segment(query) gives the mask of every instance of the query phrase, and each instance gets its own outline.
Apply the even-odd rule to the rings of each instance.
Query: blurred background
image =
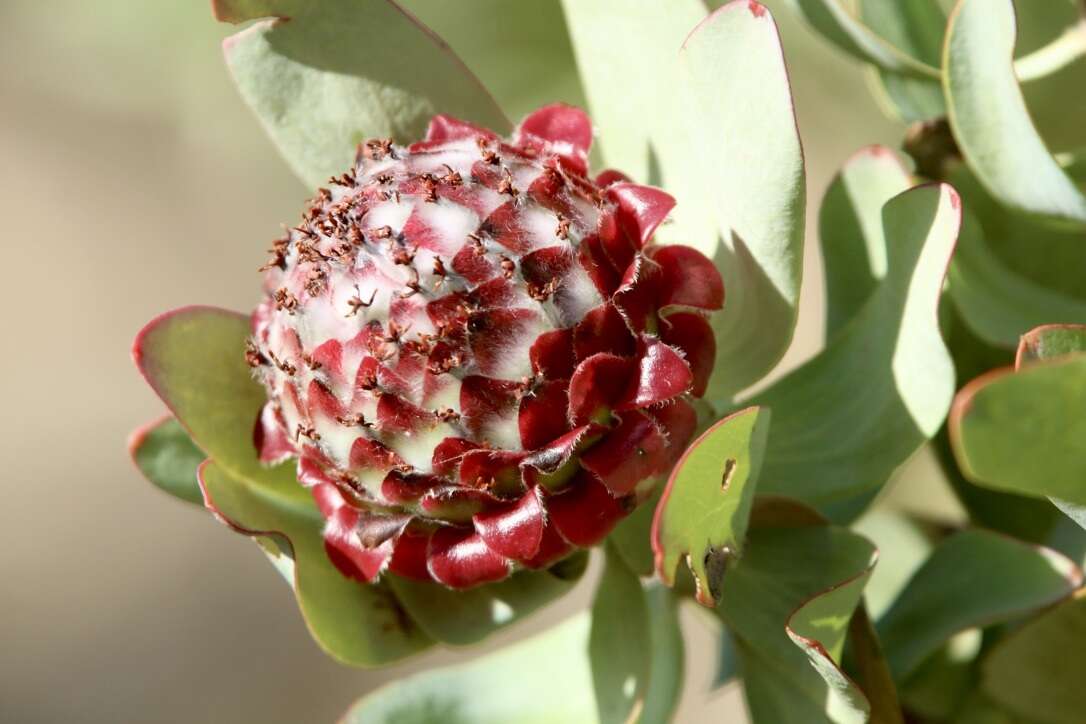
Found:
[[[7,722],[332,722],[358,697],[390,678],[478,653],[442,651],[379,673],[344,668],[326,657],[309,638],[288,588],[252,544],[199,511],[167,497],[141,479],[125,454],[128,431],[163,411],[130,362],[129,347],[137,329],[160,311],[193,302],[249,310],[260,290],[256,269],[281,222],[294,222],[309,191],[294,179],[235,92],[220,57],[220,41],[232,30],[213,21],[206,2],[111,0],[3,0],[0,6],[0,204],[9,287],[5,291],[4,353],[0,357],[4,505],[0,509],[0,720]],[[821,275],[815,236],[816,206],[835,169],[858,147],[876,142],[897,146],[905,129],[884,117],[866,89],[862,69],[819,41],[778,2],[768,2],[779,22],[790,68],[808,167],[809,244],[799,333],[781,369],[791,368],[819,350],[822,324]],[[457,27],[454,3],[416,0],[405,4],[447,37],[486,82],[494,69],[472,33],[518,31],[528,49],[564,39],[558,2],[538,0],[538,28],[503,28],[499,0],[483,0],[496,9],[493,29]],[[689,681],[678,721],[744,720],[735,685],[708,695],[715,655],[711,629],[687,612]],[[958,514],[922,453],[891,490],[891,503],[909,506],[920,500],[948,519]],[[571,598],[492,640],[493,647],[521,637],[585,604],[595,585],[588,575]],[[577,100],[576,78],[554,77],[541,67],[537,81],[554,84],[554,97]]]

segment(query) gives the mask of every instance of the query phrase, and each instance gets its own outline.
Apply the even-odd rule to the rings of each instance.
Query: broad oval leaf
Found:
[[[1086,596],[1076,596],[1028,622],[999,643],[982,664],[981,688],[992,700],[1029,721],[1047,724],[1077,724],[1082,721],[1086,703],[1086,688],[1081,685],[1086,676]]]
[[[962,473],[978,484],[999,490],[1037,497],[1049,496],[1080,505],[1086,504],[1086,458],[1083,454],[1083,442],[1086,438],[1086,354],[1078,354],[1027,366],[1016,372],[1012,369],[995,370],[973,380],[958,393],[948,423],[954,451]]]
[[[726,311],[712,318],[717,340],[716,364],[707,399],[719,406],[766,374],[783,355],[793,335],[801,276],[805,194],[803,158],[782,50],[773,19],[762,5],[744,0],[729,3],[706,18],[704,5],[696,0],[662,3],[649,0],[591,2],[563,1],[591,112],[600,130],[601,145],[605,162],[643,181],[663,186],[679,200],[671,223],[659,229],[657,239],[692,245],[714,260],[723,277],[727,294]]]
[[[955,634],[968,628],[1004,622],[1051,604],[1069,595],[1082,581],[1082,574],[1072,561],[1049,549],[1024,543],[998,533],[978,529],[964,531],[941,542],[911,580],[892,606],[878,622],[878,631],[895,679],[902,682],[927,658]]]
[[[503,133],[511,126],[490,95],[444,42],[391,0],[325,0],[317,4],[300,0],[216,0],[217,17],[234,22],[269,16],[226,40],[224,47],[227,63],[244,100],[250,105],[294,171],[312,189],[348,169],[358,144],[368,138],[381,137],[408,143],[423,137],[429,119],[437,113],[448,114]]]
[[[849,623],[876,558],[875,549],[867,540],[846,530],[830,526],[816,525],[798,528],[752,528],[745,556],[730,570],[718,612],[734,636],[741,661],[745,691],[753,720],[778,724],[865,723],[870,706],[863,692],[839,668],[841,650]]]
[[[677,567],[684,558],[694,576],[697,600],[705,606],[714,606],[720,598],[725,571],[742,553],[755,490],[767,440],[770,414],[768,410],[750,408],[721,419],[693,442],[675,466],[656,509],[651,535],[657,573],[665,583],[673,586]]]
[[[130,455],[142,474],[154,485],[165,492],[186,502],[202,505],[203,499],[197,479],[197,469],[207,456],[191,440],[188,434],[172,416],[165,416],[134,431],[128,442]]]
[[[330,561],[324,547],[322,532],[324,521],[309,493],[298,484],[292,468],[286,467],[265,471],[258,478],[236,476],[218,463],[209,460],[200,468],[200,480],[206,506],[236,530],[247,535],[285,539],[287,544],[282,553],[294,562],[285,569],[294,576],[293,587],[300,608],[313,637],[330,656],[349,665],[371,667],[391,663],[423,650],[433,643],[405,611],[390,588],[384,584],[363,584],[345,577]]]
[[[1086,197],[1060,167],[1038,134],[1029,115],[1012,64],[1016,32],[1012,0],[960,0],[950,18],[944,52],[943,81],[951,125],[962,154],[983,184],[997,199],[1010,208],[1082,227],[1086,225]]]
[[[437,669],[398,680],[359,700],[342,719],[341,724],[550,724],[555,722],[586,723],[597,721],[596,706],[591,685],[592,676],[587,657],[589,618],[583,613],[531,638],[474,660],[464,665]]]
[[[266,469],[260,464],[252,438],[253,428],[260,409],[266,400],[266,392],[253,378],[244,358],[245,342],[250,333],[248,317],[237,313],[212,307],[192,306],[168,312],[151,321],[137,336],[132,353],[138,368],[150,385],[189,434],[193,442],[230,472],[242,476],[262,476]]]
[[[774,422],[769,436],[760,492],[791,496],[846,518],[855,511],[851,501],[864,500],[878,489],[906,459],[941,427],[954,392],[954,370],[937,325],[936,314],[946,269],[954,249],[961,218],[961,201],[955,191],[947,185],[926,185],[907,191],[888,202],[883,209],[883,224],[888,253],[887,275],[854,319],[833,340],[823,352],[751,400],[773,410]],[[845,504],[846,515],[836,506]]]

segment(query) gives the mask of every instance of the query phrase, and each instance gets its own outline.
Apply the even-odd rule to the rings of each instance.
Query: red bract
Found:
[[[347,575],[370,582],[386,570],[460,589],[502,579],[519,568],[545,568],[578,547],[596,544],[640,501],[677,457],[695,428],[691,397],[702,394],[714,360],[714,339],[704,315],[724,304],[722,282],[712,263],[692,248],[648,246],[653,233],[675,204],[669,195],[607,171],[594,182],[586,175],[591,126],[583,111],[555,104],[529,115],[508,140],[445,115],[433,119],[426,139],[407,147],[372,140],[361,147],[354,167],[311,200],[301,223],[277,243],[267,269],[264,300],[253,314],[253,346],[248,356],[270,395],[254,436],[266,463],[297,456],[300,483],[310,487],[326,520],[325,539],[331,560]]]

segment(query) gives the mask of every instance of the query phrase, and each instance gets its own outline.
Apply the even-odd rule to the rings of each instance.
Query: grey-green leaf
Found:
[[[250,105],[295,172],[312,189],[349,168],[358,143],[374,136],[408,142],[422,138],[430,118],[437,113],[452,115],[505,133],[510,123],[480,83],[440,39],[390,0],[325,0],[319,4],[284,0],[254,0],[250,2],[219,0],[232,11],[225,16],[232,21],[270,14],[278,18],[260,21],[228,39],[224,45],[226,59],[243,98]]]
[[[1046,147],[1033,124],[1017,81],[1012,63],[1016,34],[1014,8],[1011,0],[960,0],[950,18],[944,52],[943,81],[951,125],[963,155],[980,180],[993,195],[1010,208],[1080,227],[1086,226],[1086,197],[1060,167]]]
[[[207,456],[192,441],[188,434],[173,416],[169,416],[151,423],[135,431],[129,441],[129,450],[134,462],[146,478],[163,491],[186,502],[202,505],[203,499],[197,480],[197,469]]]
[[[965,531],[943,541],[915,574],[893,605],[878,622],[878,630],[895,679],[902,682],[929,656],[955,634],[968,628],[1000,623],[1051,604],[1065,597],[1082,582],[1082,574],[1072,561],[1051,550],[1021,542],[1000,534],[979,529]]]
[[[925,440],[940,428],[954,392],[954,369],[937,325],[936,314],[946,269],[954,248],[960,222],[960,197],[947,185],[929,185],[915,188],[890,200],[883,209],[883,225],[888,251],[887,275],[857,315],[820,354],[752,400],[773,410],[773,421],[759,491],[790,496],[830,511],[839,503],[870,497]]]

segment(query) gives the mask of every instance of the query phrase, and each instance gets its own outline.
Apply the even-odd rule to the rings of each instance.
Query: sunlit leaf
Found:
[[[652,532],[652,541],[656,556],[656,569],[661,578],[672,586],[677,567],[684,558],[695,577],[698,601],[711,607],[719,601],[726,570],[743,551],[748,520],[764,452],[769,425],[769,411],[751,408],[732,415],[715,424],[690,446],[676,465],[658,504]]]
[[[933,68],[941,67],[941,54],[946,18],[945,12],[936,0],[912,0],[905,2],[894,0],[859,0],[859,18],[874,32],[901,51]],[[880,85],[894,114],[907,123],[945,116],[945,103],[938,77],[921,78],[905,75],[874,66],[871,70],[876,82]]]
[[[801,528],[752,528],[746,553],[728,573],[719,612],[735,638],[749,707],[754,721],[781,724],[816,724],[820,722],[864,722],[870,707],[862,691],[842,673],[838,667],[848,625],[875,560],[874,546],[861,537],[840,528],[815,525]]]
[[[955,390],[953,367],[937,325],[936,314],[945,272],[954,248],[961,217],[959,196],[946,185],[931,185],[915,188],[892,199],[883,209],[883,226],[888,252],[887,275],[856,316],[823,352],[751,400],[770,408],[774,414],[759,491],[791,496],[846,518],[856,510],[834,511],[835,505],[871,495],[926,440],[940,428]]]
[[[840,331],[859,311],[885,275],[887,268],[887,248],[883,231],[882,208],[887,201],[911,187],[911,177],[891,150],[881,146],[870,146],[854,154],[834,178],[824,197],[819,214],[819,233],[826,279],[826,335],[827,341]]]
[[[979,179],[996,198],[1010,208],[1082,227],[1086,224],[1086,198],[1053,158],[1035,129],[1019,88],[1012,63],[1016,34],[1014,8],[1011,0],[961,0],[950,17],[944,53],[944,86],[951,125],[963,155]]]
[[[326,0],[317,4],[298,0],[215,0],[218,18],[235,22],[271,16],[230,37],[224,45],[227,62],[243,98],[250,105],[295,172],[312,189],[349,168],[358,143],[377,136],[407,143],[422,137],[429,119],[437,113],[448,114],[505,133],[510,125],[486,90],[440,39],[390,0]]]
[[[460,666],[441,668],[400,679],[359,700],[342,720],[343,724],[548,724],[565,721],[573,724],[597,722],[597,712],[591,684],[592,676],[587,655],[589,620],[586,615],[580,615],[536,636]]]
[[[744,0],[727,4],[706,19],[704,6],[695,0],[665,3],[612,1],[585,3],[567,0],[564,5],[579,65],[606,162],[642,181],[661,185],[678,198],[673,222],[659,230],[657,237],[694,246],[715,261],[725,281],[727,311],[712,319],[717,338],[716,364],[708,399],[720,404],[765,375],[782,356],[792,337],[802,268],[802,242],[805,195],[803,160],[782,51],[774,22],[764,6]]]
[[[980,484],[1000,490],[1037,497],[1049,496],[1080,505],[1086,504],[1086,457],[1082,453],[1086,432],[1086,354],[1075,354],[1043,363],[1028,365],[1017,371],[1010,369],[996,370],[971,381],[957,395],[949,422],[952,441],[959,465],[966,476]]]

